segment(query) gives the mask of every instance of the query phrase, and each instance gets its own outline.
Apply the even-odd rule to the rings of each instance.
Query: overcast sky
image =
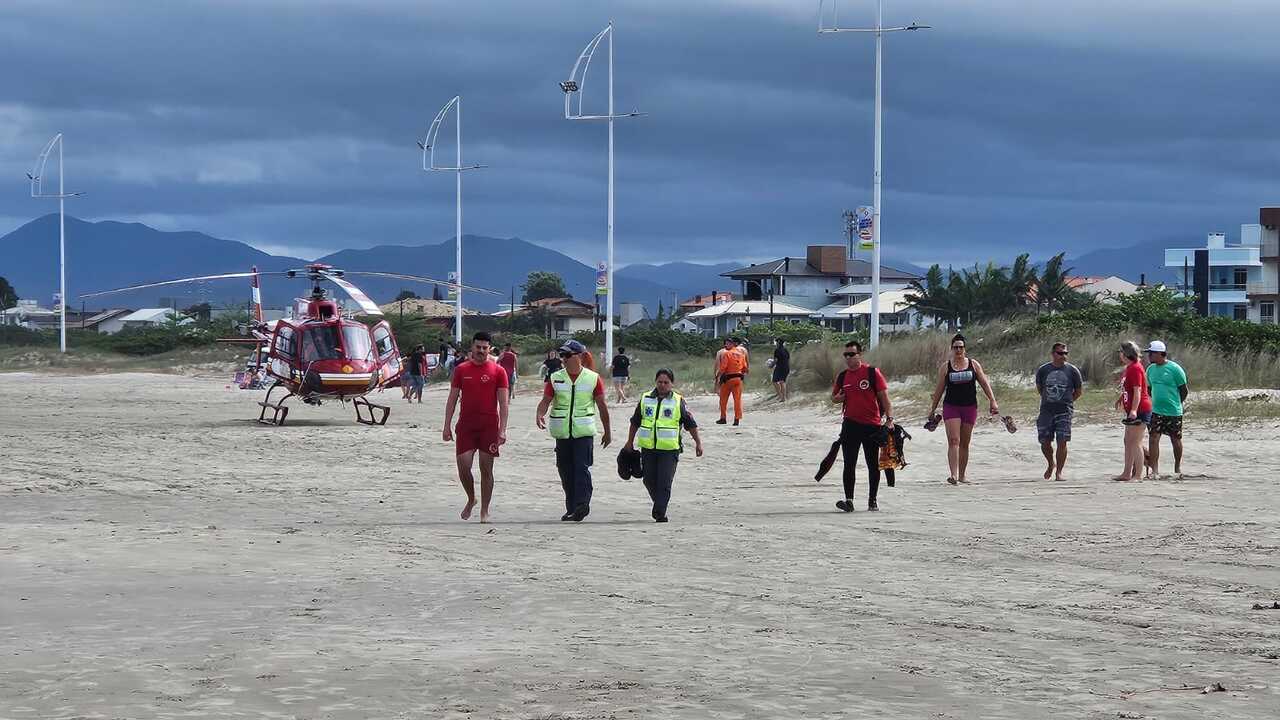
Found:
[[[139,220],[163,229],[192,229],[307,258],[345,247],[440,242],[453,235],[453,175],[423,173],[416,143],[447,99],[462,94],[465,161],[492,166],[465,176],[465,233],[529,239],[590,262],[604,256],[606,131],[603,124],[567,122],[558,85],[585,44],[612,18],[616,23],[616,107],[650,115],[617,122],[617,248],[619,262],[751,260],[800,253],[806,243],[841,241],[841,210],[871,202],[874,40],[859,34],[817,35],[817,0],[413,0],[228,0],[193,2],[6,0],[0,7],[0,166],[12,181],[0,198],[0,234],[57,206],[29,198],[24,175],[47,138],[65,132],[69,189],[88,191],[68,211],[88,219]],[[929,23],[936,29],[885,37],[884,243],[888,253],[917,263],[1007,260],[1020,249],[1042,256],[1169,237],[1197,243],[1211,229],[1236,234],[1261,205],[1280,205],[1280,3],[1273,0],[968,0],[886,0],[886,24]],[[874,24],[873,0],[841,0],[841,24]],[[587,84],[588,103],[605,99],[603,62]]]

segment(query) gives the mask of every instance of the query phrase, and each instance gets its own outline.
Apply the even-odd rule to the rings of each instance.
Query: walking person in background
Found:
[[[562,363],[558,356],[557,352],[554,350],[548,350],[546,357],[541,365],[541,376],[543,383],[548,382],[551,375],[562,367]]]
[[[951,475],[946,479],[949,484],[968,484],[967,469],[972,432],[978,416],[977,387],[981,387],[989,402],[989,407],[991,415],[999,415],[999,408],[988,379],[978,362],[968,357],[966,351],[966,341],[963,335],[956,333],[951,342],[952,356],[941,366],[938,382],[933,395],[928,416],[932,419],[939,403],[942,399],[942,415],[948,440],[948,462]]]
[[[1145,431],[1151,420],[1152,403],[1146,374],[1142,365],[1138,345],[1132,341],[1124,341],[1119,350],[1124,367],[1121,383],[1121,395],[1116,405],[1124,414],[1122,422],[1125,426],[1124,443],[1124,469],[1113,480],[1122,482],[1142,479],[1146,464],[1145,457],[1146,453],[1142,445]]]
[[[714,373],[716,387],[719,397],[720,418],[715,423],[726,424],[729,398],[732,397],[734,406],[734,425],[738,426],[743,415],[742,398],[743,382],[749,370],[748,354],[736,337],[727,337],[724,342],[724,347],[716,353]]]
[[[840,438],[843,463],[843,482],[845,499],[836,503],[837,508],[845,512],[854,511],[854,494],[858,453],[862,451],[868,474],[868,511],[878,511],[877,497],[880,478],[879,454],[880,440],[884,433],[881,417],[890,431],[893,427],[892,409],[887,393],[887,383],[879,370],[864,363],[862,346],[856,340],[846,344],[843,354],[846,367],[836,378],[831,394],[832,402],[843,406],[842,425]]]
[[[402,365],[407,370],[402,376],[402,383],[405,387],[405,400],[410,403],[416,398],[421,405],[427,364],[425,344],[418,344],[409,355],[402,359]]]
[[[584,366],[584,357],[588,352],[583,343],[569,339],[558,351],[565,367],[552,374],[536,411],[536,424],[539,429],[548,429],[555,442],[556,466],[564,489],[566,512],[560,520],[582,521],[589,513],[593,489],[591,471],[598,414],[603,430],[601,446],[606,448],[611,442],[610,420],[603,382],[595,371]]]
[[[1082,395],[1083,387],[1082,375],[1077,367],[1067,362],[1069,351],[1065,343],[1057,342],[1052,346],[1051,361],[1040,366],[1035,375],[1036,387],[1041,399],[1040,410],[1037,420],[1037,434],[1047,465],[1043,479],[1063,480],[1063,471],[1067,457],[1074,411],[1074,402]],[[1057,442],[1056,454],[1053,445],[1055,438]]]
[[[1150,428],[1150,465],[1153,474],[1159,475],[1160,440],[1162,435],[1168,435],[1172,444],[1175,474],[1181,474],[1183,451],[1182,435],[1184,403],[1188,395],[1187,376],[1182,367],[1168,358],[1167,348],[1164,342],[1157,340],[1151,342],[1146,350],[1150,363],[1145,372],[1151,395],[1152,409]]]
[[[695,442],[696,457],[703,457],[703,447],[695,421],[681,395],[674,391],[674,373],[668,369],[661,369],[656,372],[654,389],[642,395],[631,419],[626,449],[632,451],[639,446],[643,462],[643,481],[653,503],[652,516],[656,522],[668,522],[667,511],[673,482],[682,448],[682,429],[689,431]]]
[[[631,358],[625,354],[625,348],[620,347],[611,362],[611,379],[616,395],[616,403],[627,403],[626,388],[629,382]]]
[[[489,357],[492,338],[487,333],[479,332],[473,336],[470,357],[455,366],[451,381],[451,386],[446,405],[443,433],[443,441],[456,443],[456,462],[460,481],[468,499],[460,515],[464,521],[470,518],[476,501],[472,465],[478,452],[481,474],[481,523],[488,522],[494,483],[493,466],[501,445],[505,443],[509,404],[506,372]],[[460,397],[461,407],[456,428],[451,424]]]
[[[778,400],[784,402],[787,398],[787,381],[790,371],[790,354],[782,337],[775,340],[772,362],[772,379]]]
[[[518,356],[511,343],[506,343],[498,360],[499,365],[506,371],[509,385],[509,397],[514,398],[516,391],[516,385],[518,366]]]

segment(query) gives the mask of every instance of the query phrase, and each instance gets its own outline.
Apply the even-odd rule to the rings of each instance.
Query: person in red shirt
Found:
[[[518,361],[518,357],[511,343],[506,343],[500,356],[498,362],[507,374],[509,391],[509,397],[514,398],[516,387],[516,382]]]
[[[844,355],[846,367],[837,377],[832,389],[831,397],[833,402],[843,406],[843,416],[840,440],[843,462],[843,480],[845,499],[836,503],[837,508],[845,512],[852,512],[858,451],[862,451],[868,472],[869,482],[867,510],[878,511],[877,494],[880,479],[879,458],[879,439],[882,434],[881,417],[885,418],[888,430],[893,428],[892,408],[887,393],[887,384],[879,370],[863,363],[861,343],[851,341],[845,345]]]
[[[469,519],[476,502],[472,467],[478,451],[481,476],[481,523],[488,522],[494,482],[493,466],[501,445],[505,443],[509,404],[507,372],[490,358],[491,338],[487,333],[479,332],[474,335],[468,360],[458,364],[453,371],[450,392],[447,400],[442,434],[444,442],[455,441],[457,467],[460,481],[468,498],[460,515],[463,520]],[[459,401],[461,395],[461,410],[456,428],[453,427],[453,417]]]
[[[1152,402],[1145,372],[1142,365],[1138,345],[1132,341],[1125,341],[1120,348],[1121,359],[1125,364],[1121,384],[1121,396],[1117,403],[1118,408],[1126,414],[1122,422],[1125,426],[1124,442],[1125,462],[1123,471],[1113,479],[1117,481],[1129,481],[1142,479],[1144,473],[1146,453],[1142,446],[1146,426],[1151,422]]]

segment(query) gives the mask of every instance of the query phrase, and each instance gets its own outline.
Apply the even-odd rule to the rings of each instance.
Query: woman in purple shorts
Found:
[[[933,394],[929,417],[933,418],[940,399],[943,407],[942,415],[948,440],[948,462],[951,475],[946,479],[949,484],[968,483],[966,476],[971,435],[978,416],[977,387],[981,387],[989,401],[991,415],[999,415],[999,408],[987,377],[977,361],[967,357],[965,337],[958,333],[951,339],[952,356],[941,366],[937,385]]]

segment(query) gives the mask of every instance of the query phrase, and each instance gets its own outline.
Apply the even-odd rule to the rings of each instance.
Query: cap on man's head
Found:
[[[567,340],[559,349],[559,353],[576,354],[580,354],[585,353],[587,349],[581,342],[574,340]]]
[[[1166,345],[1161,341],[1155,340],[1150,342],[1149,346],[1146,348],[1146,352],[1152,352],[1167,353]]]

